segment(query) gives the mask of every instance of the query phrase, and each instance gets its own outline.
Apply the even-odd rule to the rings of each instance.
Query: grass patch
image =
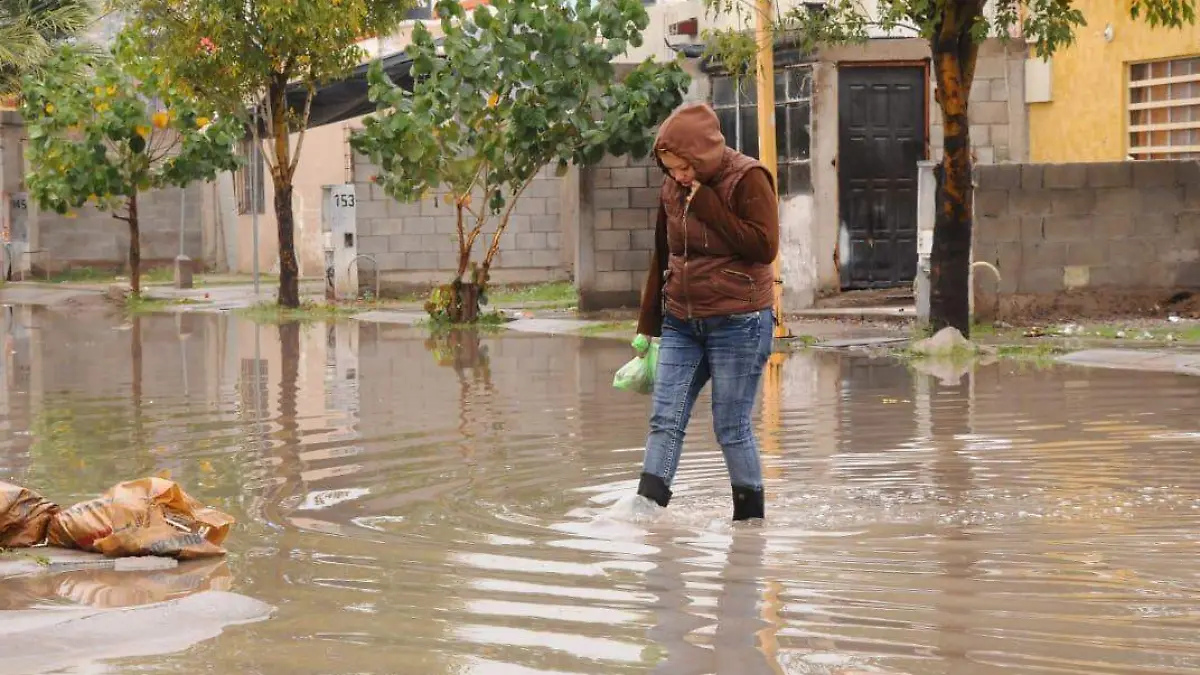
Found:
[[[1064,347],[1048,343],[1039,343],[1035,344],[1010,344],[997,347],[996,353],[1000,358],[1044,362],[1054,361],[1056,357],[1072,351]]]
[[[593,337],[617,333],[629,333],[632,340],[632,336],[636,330],[637,324],[637,320],[628,320],[624,321],[611,321],[587,325],[577,331],[577,335],[584,337]]]
[[[1029,335],[1035,329],[1014,329],[1015,336],[1055,338],[1095,339],[1136,342],[1174,342],[1193,343],[1200,342],[1200,323],[1189,321],[1175,324],[1159,325],[1099,324],[1068,324],[1056,325],[1037,329],[1036,335]]]
[[[132,315],[160,312],[171,306],[199,304],[195,301],[188,298],[169,299],[148,297],[144,295],[137,295],[131,294],[125,299],[125,313]]]
[[[120,278],[129,278],[123,271],[119,273],[109,269],[89,267],[79,267],[60,271],[51,275],[48,280],[52,283],[66,284],[77,283],[111,283]],[[160,285],[173,282],[174,278],[174,267],[160,267],[141,270],[141,283],[151,285]]]
[[[362,311],[362,307],[336,305],[306,301],[297,308],[285,308],[272,301],[267,301],[247,307],[236,309],[232,313],[260,324],[276,324],[294,322],[304,323],[334,321],[347,318]]]
[[[489,305],[521,305],[528,304],[551,305],[558,307],[574,306],[578,301],[578,296],[573,284],[566,282],[554,282],[518,288],[514,288],[499,286],[494,288],[488,294]]]
[[[116,280],[117,274],[111,270],[88,267],[78,267],[60,271],[49,276],[49,281],[53,283],[89,283],[110,282]]]
[[[472,331],[484,334],[497,334],[503,330],[503,322],[481,322],[474,324],[454,324],[442,322],[437,322],[427,319],[413,324],[416,327],[426,328],[432,336],[444,335],[452,332],[459,331],[467,332]]]
[[[0,557],[8,557],[12,558],[19,557],[26,557],[32,559],[38,565],[42,567],[50,567],[52,562],[48,556],[31,553],[26,549],[16,550],[18,549],[0,548]]]

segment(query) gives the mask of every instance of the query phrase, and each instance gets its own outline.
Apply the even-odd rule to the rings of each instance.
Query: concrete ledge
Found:
[[[906,306],[858,307],[835,307],[807,309],[789,313],[788,315],[803,318],[850,319],[891,320],[906,321],[916,319],[915,306],[910,305]]]
[[[9,675],[20,675],[49,672],[93,672],[87,665],[101,660],[159,655],[182,651],[198,643],[215,637],[229,626],[265,620],[272,615],[274,608],[250,597],[222,591],[206,591],[175,600],[133,607],[106,609],[82,607],[47,610],[13,610],[0,613],[0,642],[5,643],[3,672]]]
[[[1200,354],[1146,350],[1118,349],[1094,349],[1075,352],[1059,357],[1058,361],[1065,364],[1089,367],[1171,373],[1200,376]]]

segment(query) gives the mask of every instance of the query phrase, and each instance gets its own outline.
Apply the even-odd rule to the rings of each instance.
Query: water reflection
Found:
[[[102,609],[129,607],[172,600],[203,591],[214,590],[229,591],[232,585],[232,577],[225,561],[218,559],[186,562],[175,568],[150,571],[119,571],[111,569],[83,569],[59,573],[50,573],[4,580],[0,588],[0,610],[16,610],[32,608],[51,602]]]
[[[61,503],[92,495],[121,480],[166,469],[196,497],[239,517],[224,567],[209,578],[281,608],[272,621],[233,629],[182,654],[121,661],[118,671],[191,672],[198,660],[221,672],[298,673],[749,673],[1173,673],[1200,669],[1200,582],[1193,561],[1200,518],[1195,381],[1178,376],[1075,370],[1024,370],[1003,361],[945,374],[915,372],[888,360],[824,353],[799,353],[783,362],[761,413],[769,521],[762,527],[730,527],[725,465],[712,436],[708,396],[700,400],[670,511],[655,523],[621,518],[621,499],[634,490],[649,400],[611,388],[611,373],[629,358],[627,345],[599,340],[454,331],[432,337],[420,330],[375,323],[255,326],[224,315],[148,316],[125,323],[24,308],[7,308],[0,415],[0,478],[34,486]],[[113,595],[122,579],[100,575],[69,585],[24,579],[10,597],[17,604],[154,601],[158,592]]]

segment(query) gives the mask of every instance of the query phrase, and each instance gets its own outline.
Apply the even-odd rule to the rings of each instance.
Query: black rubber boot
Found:
[[[763,519],[765,507],[764,494],[762,489],[734,485],[732,489],[733,505],[733,521],[739,521],[753,519]]]
[[[672,495],[672,493],[662,478],[649,473],[642,473],[641,476],[637,494],[657,503],[661,507],[667,507]]]

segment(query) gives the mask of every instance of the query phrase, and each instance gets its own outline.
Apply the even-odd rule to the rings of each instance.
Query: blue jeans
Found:
[[[732,485],[755,489],[762,488],[762,474],[758,447],[752,427],[752,413],[763,370],[773,348],[773,310],[767,310],[702,319],[682,320],[668,314],[664,319],[653,396],[653,407],[642,472],[657,476],[670,486],[677,471],[686,430],[694,404],[703,386],[711,379],[714,430],[723,454]]]

